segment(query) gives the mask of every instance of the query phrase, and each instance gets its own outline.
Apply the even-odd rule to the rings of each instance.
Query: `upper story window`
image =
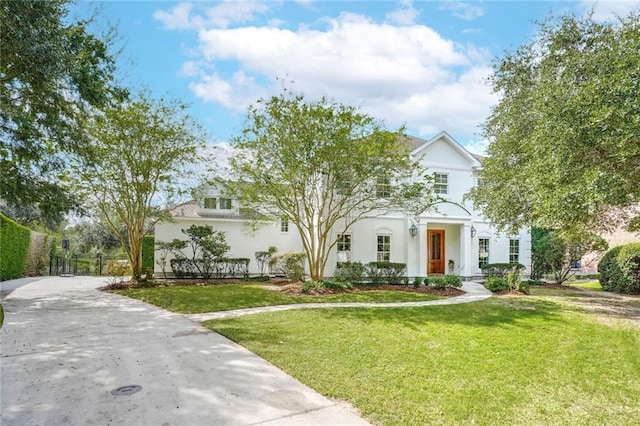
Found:
[[[219,204],[219,208],[222,209],[228,210],[232,209],[232,200],[228,198],[220,198]]]
[[[490,248],[489,243],[489,238],[479,238],[479,251],[478,266],[481,267],[489,263],[489,253],[490,255],[489,248]]]
[[[516,239],[510,239],[509,242],[509,262],[512,263],[519,263],[520,255],[520,240]]]
[[[390,261],[390,243],[391,235],[377,235],[377,250],[376,261]]]
[[[204,198],[204,208],[209,209],[216,209],[217,203],[217,199],[215,198]]]
[[[439,173],[435,172],[434,175],[434,192],[437,194],[448,194],[448,174],[444,173]]]
[[[351,256],[352,238],[351,234],[339,234],[337,240],[337,262],[351,262]]]
[[[385,177],[381,177],[377,179],[376,186],[376,196],[379,198],[389,198],[391,195],[391,184],[389,178]]]
[[[339,195],[346,196],[350,196],[352,192],[352,185],[351,181],[344,179],[342,179],[337,182],[336,187],[336,193]]]
[[[280,231],[284,233],[289,232],[289,222],[287,217],[282,217],[280,221]]]

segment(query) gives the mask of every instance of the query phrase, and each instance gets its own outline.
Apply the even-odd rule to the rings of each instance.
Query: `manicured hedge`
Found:
[[[620,293],[636,294],[640,294],[640,243],[633,243],[615,247],[607,252],[598,264],[598,271],[600,274],[600,283],[604,290]]]
[[[510,272],[515,266],[519,270],[524,269],[525,265],[518,263],[492,263],[480,266],[485,276],[488,277],[492,276],[497,277],[504,278],[508,272]]]
[[[0,279],[1,281],[23,277],[30,243],[30,230],[1,214],[0,215]]]
[[[153,235],[144,236],[142,247],[142,273],[146,273],[149,268],[153,270],[154,268],[154,263],[155,239]]]

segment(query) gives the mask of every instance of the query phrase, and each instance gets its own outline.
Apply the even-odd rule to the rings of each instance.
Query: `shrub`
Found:
[[[514,267],[520,270],[524,268],[524,265],[517,263],[493,263],[487,264],[481,266],[483,273],[486,277],[497,277],[504,278]]]
[[[343,289],[348,290],[353,288],[352,284],[347,282],[333,281],[323,281],[322,283],[325,288],[334,289]]]
[[[30,231],[30,241],[27,258],[25,264],[24,276],[38,276],[47,275],[51,258],[50,254],[54,243],[54,237],[38,232]]]
[[[425,279],[422,277],[420,277],[416,276],[415,278],[414,276],[413,286],[416,288],[418,288]]]
[[[356,284],[363,282],[364,275],[365,271],[365,266],[360,262],[339,262],[335,271],[333,278],[337,281],[342,282],[346,282]]]
[[[366,266],[365,270],[368,277],[372,283],[379,284],[402,284],[406,269],[406,263],[384,262],[369,262]]]
[[[640,294],[640,243],[633,243],[615,247],[607,252],[598,264],[598,271],[600,274],[600,283],[604,290],[621,293],[636,294]]]
[[[126,276],[131,275],[132,271],[129,262],[125,260],[112,260],[107,262],[106,261],[105,270],[106,275],[116,277],[122,277]]]
[[[24,274],[30,242],[30,230],[1,214],[0,215],[0,240],[2,246],[0,252],[0,280],[5,280],[21,278]]]
[[[544,282],[540,280],[528,279],[530,280],[526,280],[527,286],[540,286],[544,284]]]
[[[505,280],[499,277],[495,276],[489,276],[486,280],[486,281],[485,285],[487,289],[493,292],[497,292],[504,291],[508,290],[508,286]]]
[[[460,277],[455,275],[445,275],[443,276],[434,276],[428,277],[424,279],[425,284],[429,285],[433,285],[434,287],[442,289],[447,288],[458,288],[462,286],[462,282]]]
[[[304,268],[305,253],[292,251],[290,251],[274,257],[277,259],[275,266],[276,271],[283,274],[287,278],[294,280],[303,281],[305,273]]]
[[[243,281],[256,282],[265,282],[270,281],[270,277],[267,275],[260,275],[256,276],[248,277],[243,277],[242,279]]]

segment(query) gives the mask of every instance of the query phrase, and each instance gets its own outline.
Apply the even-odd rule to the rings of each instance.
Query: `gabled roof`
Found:
[[[481,167],[481,163],[486,157],[476,154],[470,152],[445,131],[442,132],[427,140],[411,136],[408,136],[409,144],[412,149],[411,150],[413,156],[417,156],[432,144],[439,140],[445,141],[457,151],[471,163],[473,167]]]

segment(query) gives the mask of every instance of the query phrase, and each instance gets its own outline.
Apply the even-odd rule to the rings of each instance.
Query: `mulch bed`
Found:
[[[101,291],[128,290],[126,289],[153,287],[176,286],[208,286],[217,285],[250,284],[264,285],[272,290],[292,295],[320,295],[350,293],[381,290],[390,291],[398,291],[427,294],[443,297],[456,297],[466,293],[462,290],[450,288],[437,288],[430,286],[421,286],[416,288],[411,285],[365,285],[355,286],[351,289],[335,289],[331,288],[315,289],[311,289],[305,293],[301,290],[301,282],[292,282],[285,278],[273,278],[269,281],[262,282],[258,281],[246,281],[235,278],[227,279],[214,279],[206,281],[199,279],[180,279],[170,280],[156,279],[153,284],[145,284],[144,282],[137,284],[131,281],[114,283],[98,288]]]
[[[294,295],[320,295],[365,292],[368,291],[401,291],[406,292],[427,294],[444,297],[455,297],[466,293],[458,289],[443,289],[432,287],[421,286],[416,288],[412,286],[402,285],[367,285],[355,286],[351,289],[337,289],[333,288],[311,289],[305,293],[302,292],[300,282],[283,286],[280,290],[282,293]]]

